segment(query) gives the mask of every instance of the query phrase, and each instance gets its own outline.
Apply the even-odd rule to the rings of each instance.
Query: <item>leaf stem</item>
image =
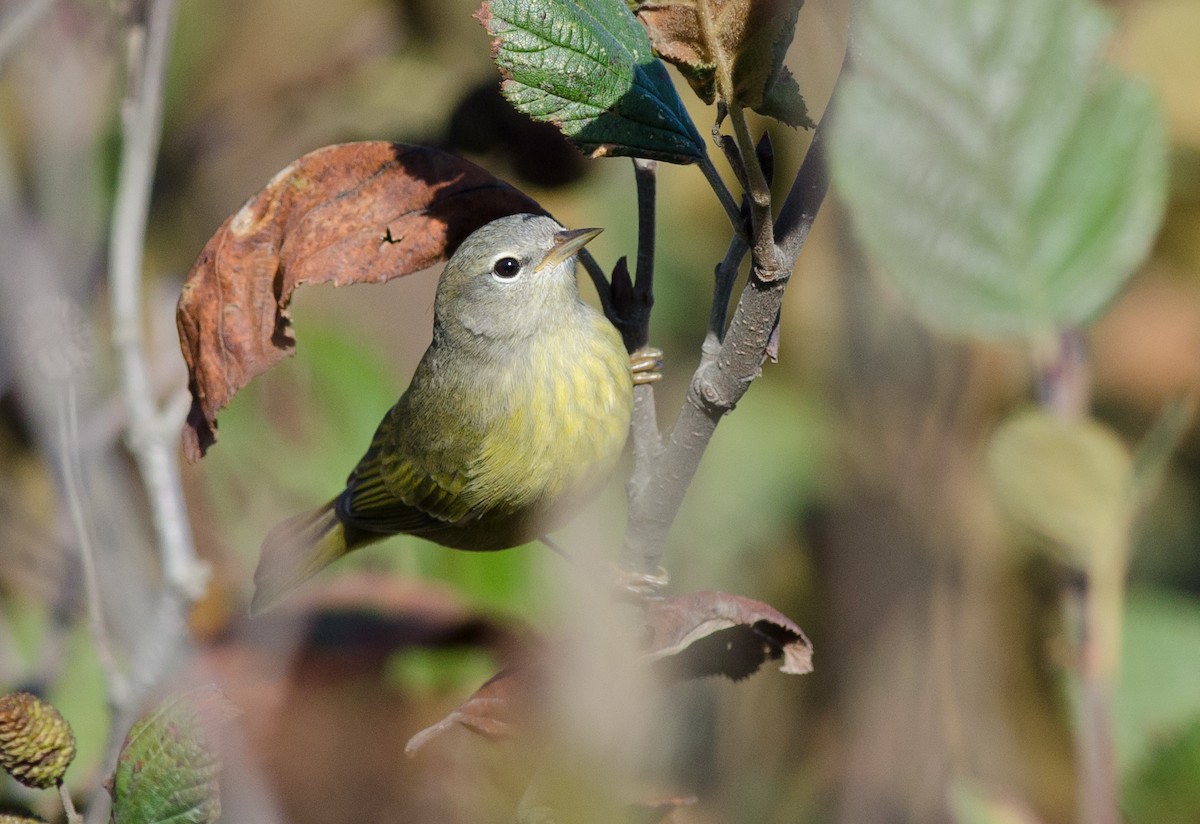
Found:
[[[745,231],[742,222],[741,209],[734,197],[716,169],[709,154],[706,152],[698,162],[699,167],[716,195],[727,215],[735,232],[740,235]]]
[[[776,249],[772,221],[771,191],[758,158],[755,143],[751,137],[744,109],[732,102],[729,108],[729,119],[733,126],[735,142],[746,172],[753,244],[753,251],[755,259],[772,268],[778,268],[780,255]]]

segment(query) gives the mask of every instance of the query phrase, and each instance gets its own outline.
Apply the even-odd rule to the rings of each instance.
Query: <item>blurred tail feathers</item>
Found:
[[[330,502],[322,507],[284,520],[272,529],[263,542],[259,561],[255,574],[255,589],[250,608],[251,615],[256,615],[272,608],[311,577],[348,552],[345,531],[334,510],[334,503]]]

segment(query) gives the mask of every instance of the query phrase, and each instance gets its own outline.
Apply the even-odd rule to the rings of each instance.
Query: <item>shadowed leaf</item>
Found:
[[[487,0],[476,15],[493,38],[494,59],[505,78],[502,87],[505,97],[519,110],[533,118],[554,123],[581,148],[597,155],[621,155],[656,159],[674,163],[692,163],[705,156],[705,146],[679,98],[663,64],[655,57],[646,34],[622,0],[583,3],[576,0],[551,0],[533,5],[523,0]]]
[[[662,665],[672,678],[679,679],[719,675],[738,680],[753,674],[767,661],[782,659],[780,671],[792,674],[804,674],[812,671],[812,646],[800,628],[789,619],[768,605],[748,598],[714,591],[703,591],[652,601],[647,611],[647,624],[651,632],[647,658]]]
[[[710,104],[721,94],[718,77],[723,71],[729,74],[734,99],[725,101],[731,106],[744,106],[793,126],[813,127],[795,80],[782,62],[793,37],[802,0],[642,0],[635,5],[635,14],[648,32],[655,53],[677,66],[701,99]]]
[[[332,145],[305,155],[284,169],[215,232],[189,273],[178,304],[177,323],[193,401],[184,432],[184,448],[189,459],[196,460],[216,439],[216,415],[247,382],[293,352],[295,342],[287,309],[294,289],[306,283],[379,283],[427,268],[446,259],[471,231],[500,216],[524,212],[544,213],[535,201],[474,164],[438,150],[382,141]]]

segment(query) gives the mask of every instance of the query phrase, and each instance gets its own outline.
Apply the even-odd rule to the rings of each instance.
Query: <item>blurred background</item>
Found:
[[[814,674],[785,677],[769,667],[744,682],[693,681],[659,697],[671,719],[645,769],[658,793],[698,796],[698,804],[675,812],[676,822],[960,822],[979,797],[1009,806],[1014,821],[1068,822],[1075,819],[1072,743],[1062,676],[1057,571],[1006,538],[980,474],[985,435],[1002,416],[1034,399],[1025,351],[943,338],[920,327],[857,248],[834,191],[826,202],[785,297],[780,356],[718,429],[674,528],[665,560],[676,592],[716,588],[767,601],[804,627],[816,649]],[[404,537],[354,554],[281,615],[250,623],[245,612],[260,539],[277,520],[326,499],[339,487],[428,344],[436,270],[380,286],[301,289],[293,304],[298,354],[242,391],[220,418],[220,442],[182,474],[197,550],[214,570],[209,591],[190,614],[191,649],[181,680],[214,680],[244,712],[226,746],[226,820],[313,822],[510,821],[527,782],[501,746],[456,729],[405,759],[405,741],[452,710],[493,673],[524,626],[547,635],[597,621],[576,571],[538,545],[488,555],[460,554]],[[82,797],[101,775],[108,725],[104,674],[87,626],[77,542],[61,489],[68,470],[81,476],[117,657],[148,619],[159,575],[144,495],[122,438],[126,421],[110,345],[104,261],[117,162],[125,37],[116,5],[95,0],[0,1],[0,691],[27,687],[52,699],[76,729],[81,754],[68,779]],[[534,126],[503,103],[474,0],[188,0],[180,5],[147,242],[145,320],[154,388],[165,405],[186,391],[173,314],[183,276],[219,224],[295,157],[326,144],[370,138],[429,144],[460,152],[532,194],[565,225],[606,227],[590,248],[606,267],[637,249],[632,163],[582,158],[549,127]],[[1168,401],[1200,383],[1200,12],[1195,0],[1132,0],[1110,4],[1118,22],[1113,58],[1158,89],[1171,128],[1173,185],[1167,220],[1152,257],[1089,337],[1097,415],[1136,444]],[[1200,815],[1200,442],[1193,427],[1140,527],[1131,576],[1115,732],[1128,822],[1196,822]],[[669,427],[684,396],[705,331],[713,270],[727,244],[727,220],[696,169],[660,166],[658,278],[651,342],[666,350],[666,379],[656,388],[660,422]],[[815,119],[830,96],[845,45],[846,2],[808,3],[788,60]],[[625,523],[622,476],[559,540],[615,555]],[[807,147],[808,133],[756,120],[774,136],[776,190],[785,191]],[[0,806],[57,815],[55,799],[2,779]],[[680,90],[703,134],[714,116],[681,84]],[[78,432],[63,438],[66,404],[77,407]]]

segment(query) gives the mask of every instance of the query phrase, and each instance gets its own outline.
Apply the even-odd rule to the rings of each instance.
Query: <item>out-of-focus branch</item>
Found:
[[[7,60],[14,51],[26,42],[30,34],[36,27],[55,7],[57,0],[27,0],[15,9],[7,13],[0,21],[0,71],[2,71]]]
[[[146,488],[167,584],[185,602],[202,594],[208,573],[195,556],[181,491],[176,450],[177,421],[164,421],[154,398],[145,351],[141,315],[143,250],[151,186],[160,137],[165,71],[175,16],[175,0],[152,0],[144,31],[138,23],[130,27],[131,48],[127,92],[122,111],[123,145],[110,240],[109,271],[113,337],[117,354],[123,396],[129,412],[129,442]]]
[[[202,593],[207,581],[207,567],[196,558],[179,477],[177,442],[180,420],[167,420],[155,399],[145,350],[142,320],[143,253],[152,182],[161,134],[165,76],[176,11],[176,0],[151,0],[138,4],[129,24],[126,91],[122,106],[122,149],[110,236],[109,275],[111,322],[123,398],[129,414],[128,443],[136,461],[149,505],[165,582],[154,617],[136,644],[131,661],[132,696],[113,720],[105,769],[111,769],[126,731],[136,718],[137,706],[144,691],[159,680],[176,655],[186,647],[186,609]],[[88,810],[89,823],[107,818],[108,795],[102,791],[93,794]]]
[[[105,673],[111,706],[119,709],[126,705],[129,692],[128,678],[116,659],[111,643],[103,607],[103,598],[99,584],[92,528],[84,503],[82,474],[79,465],[80,447],[78,433],[78,419],[75,387],[68,377],[59,395],[57,414],[59,447],[58,454],[61,481],[80,552],[91,637],[96,647],[98,659]]]

